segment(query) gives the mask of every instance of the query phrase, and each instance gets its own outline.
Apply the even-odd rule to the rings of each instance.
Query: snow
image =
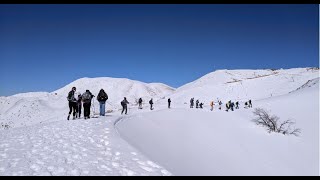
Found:
[[[86,121],[81,120],[75,121],[61,121],[26,127],[12,129],[8,131],[0,131],[0,175],[5,176],[17,175],[62,176],[68,175],[77,176],[107,175],[116,176],[129,176],[140,175],[144,176],[155,175],[172,175],[160,166],[150,161],[130,146],[117,135],[113,126],[113,121],[118,117],[104,117],[106,118],[94,119]]]
[[[19,94],[8,97],[0,97],[0,175],[114,175],[250,175],[319,175],[319,68],[296,68],[294,69],[264,70],[220,70],[210,73],[195,81],[176,89],[161,83],[146,83],[120,78],[84,78],[77,80],[54,92],[36,92]],[[87,120],[65,121],[69,110],[66,96],[73,86],[77,87],[77,91],[82,93],[88,88],[96,97],[101,87],[105,90],[109,97],[106,108],[107,116]],[[292,119],[302,131],[299,137],[282,135],[273,133],[269,134],[264,128],[256,125],[251,121],[254,117],[252,110],[243,108],[244,102],[252,98],[254,108],[261,107],[280,117],[280,120]],[[224,102],[229,100],[240,101],[240,109],[233,112],[219,111],[216,106],[212,113],[209,109],[209,102],[218,98]],[[126,96],[130,103],[127,116],[120,116],[120,101]],[[192,96],[204,103],[204,109],[189,109],[189,101]],[[143,109],[139,110],[136,102],[141,96],[144,100]],[[154,98],[154,110],[150,112],[148,100]],[[172,109],[167,109],[167,97],[172,99]],[[94,104],[96,115],[98,111],[98,103],[95,99]]]
[[[270,134],[262,127],[258,127],[251,121],[254,117],[252,113],[253,109],[244,109],[243,107],[239,110],[232,112],[221,111],[216,109],[212,112],[207,110],[179,108],[146,113],[142,115],[138,114],[127,118],[118,123],[116,127],[125,140],[156,162],[162,165],[175,175],[298,175],[319,175],[319,102],[315,101],[319,96],[319,87],[315,87],[298,92],[255,102],[254,106],[264,108],[279,116],[281,120],[294,119],[297,127],[302,129],[302,134],[298,137],[279,134]],[[309,102],[303,105],[296,102]]]

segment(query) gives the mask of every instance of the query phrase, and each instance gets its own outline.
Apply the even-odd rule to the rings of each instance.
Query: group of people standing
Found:
[[[234,111],[234,109],[239,109],[239,101],[235,102],[232,102],[231,100],[226,103],[226,111],[228,112],[229,110]],[[243,108],[252,108],[252,101],[250,100],[247,102],[245,102],[245,107]],[[196,100],[196,108],[198,108],[202,109],[203,107],[203,103],[201,103],[199,104],[200,101],[198,100]],[[211,109],[209,110],[213,111],[215,105],[216,105],[214,101],[211,101],[210,104]],[[222,103],[223,105],[222,101],[218,100],[217,99],[217,103],[219,106],[219,110],[222,110]],[[191,98],[190,101],[190,108],[193,108],[194,106],[194,98]]]
[[[67,100],[69,101],[69,114],[67,119],[70,120],[70,116],[73,111],[73,120],[75,120],[77,118],[81,118],[81,112],[82,106],[83,104],[84,112],[84,117],[85,119],[90,118],[90,113],[91,101],[93,97],[96,97],[88,90],[86,90],[86,92],[82,94],[76,92],[76,87],[73,87],[71,91],[68,94]]]

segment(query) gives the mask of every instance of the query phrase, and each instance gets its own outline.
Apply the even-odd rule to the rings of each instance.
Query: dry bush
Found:
[[[299,136],[300,132],[301,134],[301,129],[296,128],[292,128],[292,127],[295,123],[291,120],[289,119],[283,122],[280,121],[280,118],[274,115],[270,115],[267,111],[261,108],[256,108],[253,113],[257,117],[252,120],[258,125],[260,125],[266,128],[270,134],[272,132],[281,133],[285,135],[292,135]]]

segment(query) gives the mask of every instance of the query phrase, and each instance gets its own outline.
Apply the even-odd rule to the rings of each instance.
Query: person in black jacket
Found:
[[[97,99],[100,105],[100,116],[105,116],[105,104],[108,99],[108,96],[106,92],[102,89],[101,89],[97,97]]]
[[[203,108],[204,103],[200,103],[199,106],[202,110]]]
[[[150,110],[153,110],[153,100],[152,98],[149,102],[150,106]]]
[[[251,109],[252,107],[252,102],[253,101],[249,100],[248,104]]]
[[[171,99],[169,97],[168,102],[168,107],[170,110],[171,106]]]
[[[122,115],[125,110],[125,114],[127,114],[127,104],[129,104],[129,103],[126,98],[125,96],[123,101],[121,101],[121,104],[123,109],[121,113]]]
[[[138,104],[139,102],[139,108],[137,109],[142,109],[142,102],[143,102],[142,98],[139,98]]]
[[[77,110],[77,116],[80,120],[81,116],[82,104],[82,97],[81,93],[78,93],[77,108],[78,112]]]
[[[199,108],[199,100],[197,100],[196,103],[196,108]]]
[[[75,97],[76,87],[73,87],[71,91],[68,94],[67,101],[68,99],[69,105],[69,114],[67,118],[68,121],[70,118],[71,113],[73,112],[73,119],[75,119],[75,117],[77,110],[77,101]]]
[[[82,96],[83,105],[84,109],[84,118],[86,119],[90,119],[90,111],[92,98],[95,96],[93,95],[92,94],[89,90],[86,90],[86,91]]]
[[[194,106],[194,98],[191,98],[190,103],[190,108],[193,108]]]
[[[237,100],[236,105],[236,109],[239,109],[239,102]]]

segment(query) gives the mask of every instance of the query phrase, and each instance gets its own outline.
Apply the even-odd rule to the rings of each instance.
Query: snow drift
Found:
[[[257,101],[254,101],[254,107],[264,108],[279,116],[281,120],[292,119],[296,122],[296,126],[302,129],[302,133],[300,137],[282,135],[273,133],[269,134],[264,128],[255,125],[251,120],[254,118],[252,113],[253,109],[245,109],[241,105],[241,109],[231,112],[222,111],[215,109],[212,113],[207,109],[203,110],[197,109],[188,109],[187,105],[183,108],[179,108],[148,113],[141,115],[136,115],[122,120],[116,126],[123,138],[154,161],[162,165],[175,175],[299,175],[319,175],[319,101],[319,86],[313,86],[311,87],[302,89],[293,93],[279,96]]]

